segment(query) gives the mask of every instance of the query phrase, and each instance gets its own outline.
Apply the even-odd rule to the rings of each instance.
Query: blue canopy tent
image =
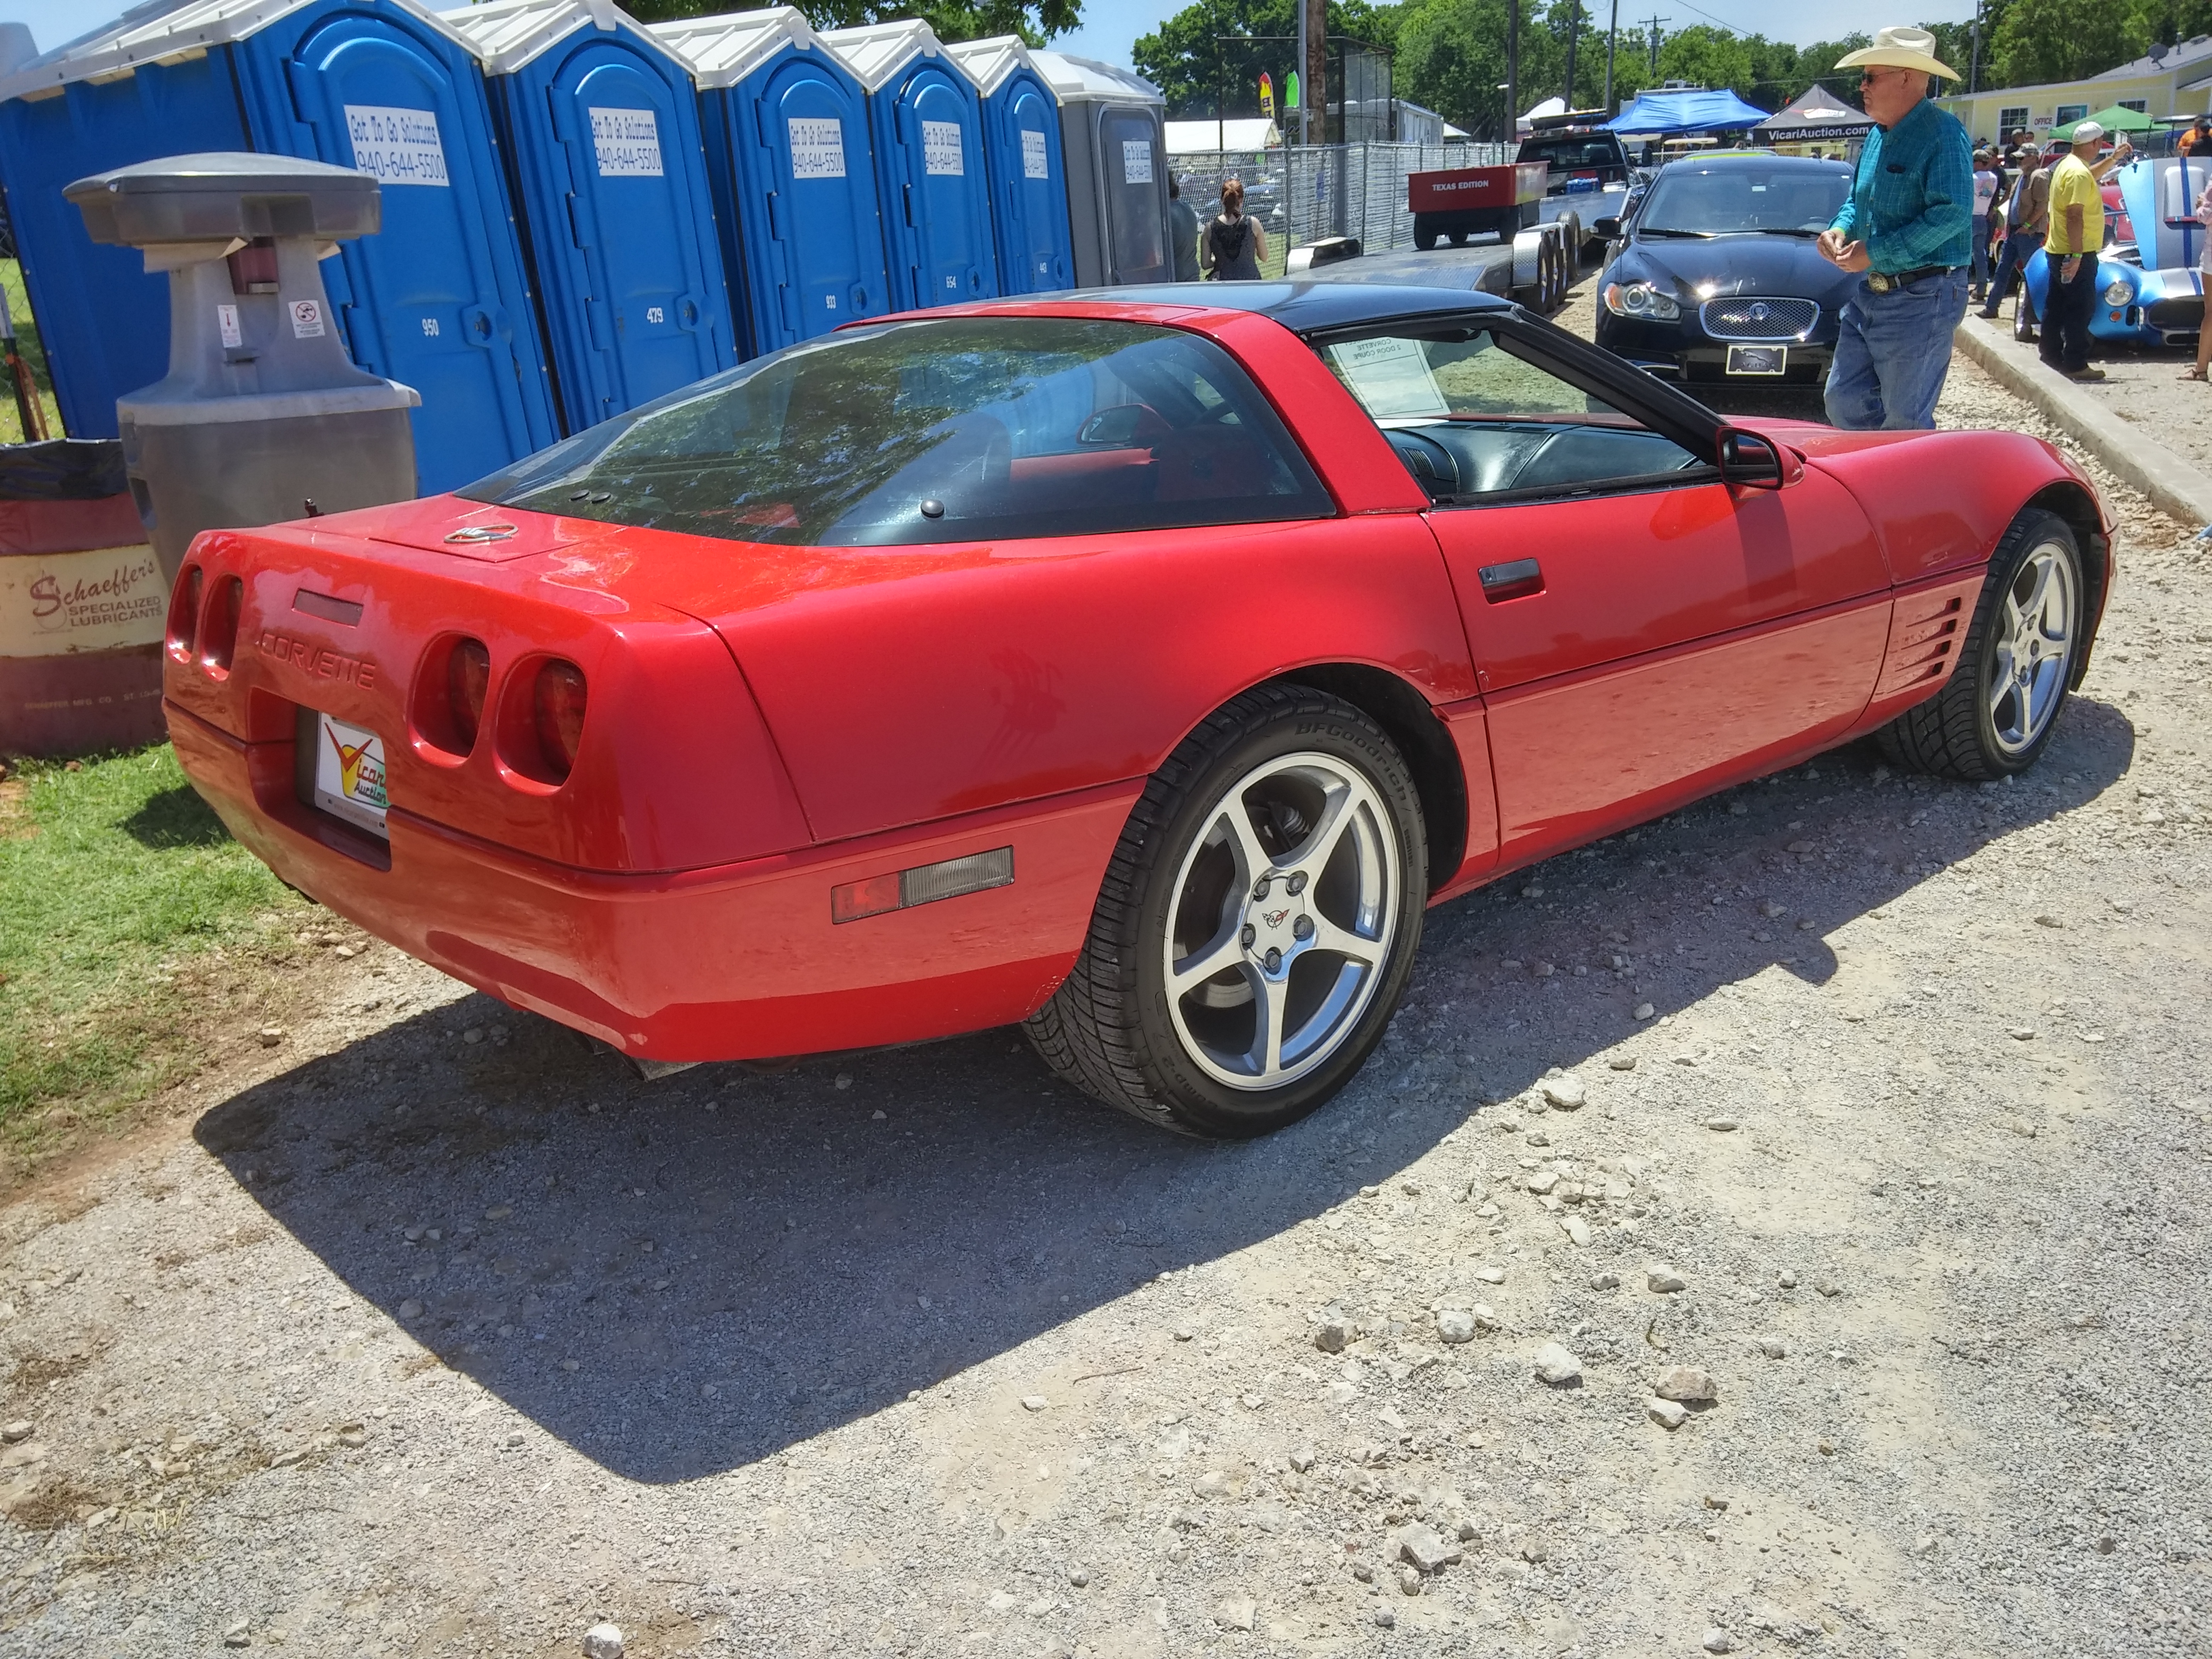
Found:
[[[1636,98],[1605,125],[1618,132],[1646,135],[1674,135],[1747,129],[1767,120],[1769,112],[1747,104],[1726,89],[1672,92],[1647,92]]]

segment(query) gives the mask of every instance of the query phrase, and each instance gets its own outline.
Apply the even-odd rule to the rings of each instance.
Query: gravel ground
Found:
[[[1191,1146],[1070,1097],[1008,1033],[813,1062],[774,1077],[708,1066],[653,1084],[374,945],[354,959],[325,1016],[274,1041],[235,1031],[161,1121],[0,1209],[0,1647],[24,1654],[560,1655],[611,1620],[634,1655],[1917,1654],[2199,1654],[2212,1598],[2204,1226],[2212,1217],[2212,1103],[2199,1025],[2208,1002],[2206,680],[2212,574],[2201,547],[2119,492],[2124,573],[2088,684],[2030,781],[1977,789],[1893,775],[1858,748],[1744,787],[1431,913],[1416,982],[1376,1062],[1317,1118],[1257,1146]],[[2033,416],[1959,363],[1944,418],[2034,429]]]

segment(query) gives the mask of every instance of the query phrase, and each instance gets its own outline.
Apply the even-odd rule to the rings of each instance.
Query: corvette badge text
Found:
[[[256,648],[263,654],[289,664],[311,675],[369,689],[376,684],[377,665],[367,659],[345,656],[333,650],[272,630],[264,630],[255,641]]]

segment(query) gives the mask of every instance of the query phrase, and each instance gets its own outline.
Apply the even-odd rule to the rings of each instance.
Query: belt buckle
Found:
[[[1867,279],[1869,287],[1876,293],[1887,293],[1893,287],[1893,280],[1887,274],[1880,272],[1869,272]]]

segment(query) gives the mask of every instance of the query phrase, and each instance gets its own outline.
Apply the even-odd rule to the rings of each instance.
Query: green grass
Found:
[[[167,744],[83,760],[74,773],[59,762],[26,762],[0,792],[0,1134],[21,1148],[38,1138],[41,1123],[105,1117],[191,1073],[209,1055],[211,1032],[237,1024],[239,1003],[257,1000],[270,969],[302,951],[293,933],[313,912],[235,842],[189,785]]]
[[[19,352],[29,367],[45,415],[50,438],[64,435],[59,410],[52,391],[52,382],[40,335],[30,307],[19,261],[0,259],[0,289],[4,289],[9,312],[16,330]],[[21,441],[25,437],[12,389],[0,383],[0,441]]]

